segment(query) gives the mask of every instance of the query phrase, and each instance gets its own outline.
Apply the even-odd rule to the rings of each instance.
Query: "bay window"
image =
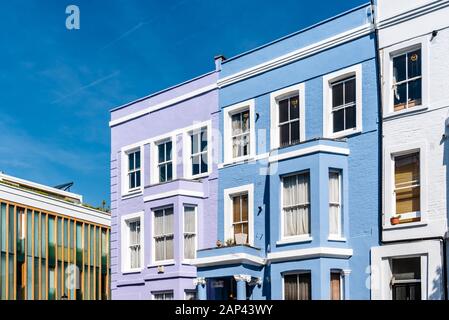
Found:
[[[174,295],[173,291],[167,291],[163,292],[157,292],[153,293],[153,299],[156,300],[174,300]]]
[[[392,277],[391,284],[392,296],[393,300],[421,300],[421,257],[412,257],[410,258],[397,258],[391,259]]]

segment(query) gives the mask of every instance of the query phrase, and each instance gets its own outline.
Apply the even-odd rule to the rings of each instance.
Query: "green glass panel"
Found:
[[[31,257],[33,253],[32,240],[33,240],[32,235],[32,212],[31,210],[27,210],[27,255]]]
[[[80,269],[82,268],[83,258],[83,248],[82,229],[82,225],[81,223],[77,223],[76,226],[76,264]]]
[[[48,222],[48,247],[49,253],[48,251],[49,265],[50,266],[54,267],[55,265],[55,255],[56,251],[55,244],[55,218],[50,216],[49,215]]]
[[[33,284],[32,272],[33,266],[33,258],[28,256],[27,259],[27,298],[28,300],[32,300],[33,288],[34,287]]]

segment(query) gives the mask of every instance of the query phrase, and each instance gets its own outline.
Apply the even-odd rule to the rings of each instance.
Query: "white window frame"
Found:
[[[233,201],[231,197],[246,193],[248,194],[248,233],[249,231],[248,245],[254,246],[254,184],[250,184],[232,188],[224,189],[224,242],[231,238],[234,239],[233,228]]]
[[[330,290],[331,288],[331,274],[334,273],[338,273],[340,278],[340,300],[345,300],[344,293],[344,288],[345,282],[344,284],[345,278],[341,269],[330,269],[329,275],[330,277],[329,286],[330,284]],[[331,295],[330,294],[329,299],[331,299]],[[330,291],[331,293],[331,289]]]
[[[362,113],[363,109],[363,87],[362,68],[362,64],[358,64],[323,76],[323,133],[325,137],[334,139],[343,137],[357,133],[362,132],[363,126],[363,117]],[[355,77],[356,85],[356,128],[349,129],[334,133],[333,130],[332,97],[332,84],[350,77]]]
[[[151,183],[154,184],[164,183],[168,183],[177,179],[177,134],[169,135],[161,137],[156,141],[151,142],[151,148],[150,159],[152,165],[151,176]],[[164,182],[160,182],[159,171],[158,152],[158,146],[169,141],[173,142],[172,143],[172,180]]]
[[[429,36],[427,35],[418,38],[403,42],[399,44],[383,49],[383,53],[381,56],[383,61],[382,66],[383,90],[382,88],[383,96],[383,117],[387,118],[400,115],[427,109],[428,108],[429,72]],[[422,100],[421,106],[416,106],[399,111],[394,112],[393,85],[393,58],[409,51],[421,48],[421,58]]]
[[[346,241],[345,235],[344,224],[344,207],[343,198],[344,200],[343,193],[343,170],[339,169],[330,168],[329,170],[329,174],[332,173],[337,173],[339,176],[339,207],[340,213],[339,211],[340,219],[340,234],[334,234],[330,233],[330,222],[329,225],[329,231],[328,240],[333,241]],[[329,198],[329,210],[330,208],[330,195]]]
[[[196,257],[196,253],[198,249],[198,207],[197,205],[189,204],[183,204],[182,226],[182,237],[183,249],[182,254],[183,258],[183,262],[187,264],[191,264],[192,260],[197,258]],[[193,259],[187,259],[185,256],[185,233],[186,235],[185,226],[185,208],[187,207],[194,208],[195,220],[195,233],[194,231],[195,237],[195,251]]]
[[[313,240],[312,233],[312,216],[311,205],[312,201],[311,194],[311,174],[310,170],[304,170],[302,171],[287,174],[280,177],[280,204],[279,202],[280,209],[280,234],[279,241],[276,242],[279,245],[291,243],[309,242]],[[304,235],[284,236],[284,212],[283,208],[284,198],[284,178],[297,175],[306,174],[307,172],[309,175],[309,233]]]
[[[144,185],[144,170],[145,166],[144,161],[144,146],[138,146],[127,149],[122,150],[121,155],[121,192],[122,196],[126,196],[144,192],[143,191]],[[131,189],[129,183],[128,173],[129,161],[128,155],[136,152],[140,151],[140,167],[141,183],[139,187]]]
[[[398,146],[385,149],[384,160],[384,193],[385,200],[384,219],[383,224],[386,229],[391,228],[412,227],[415,225],[426,224],[428,219],[427,208],[427,143],[411,143],[404,145]],[[390,218],[395,216],[396,211],[395,188],[395,157],[412,153],[419,153],[420,159],[420,213],[401,214],[405,219],[420,216],[420,221],[393,225],[391,223]]]
[[[288,271],[284,272],[281,274],[282,280],[281,285],[282,283],[282,289],[281,287],[282,293],[282,300],[286,301],[285,300],[285,276],[291,275],[310,274],[310,278],[311,294],[310,300],[314,300],[313,297],[313,275],[312,270],[298,270],[296,271]]]
[[[390,259],[416,257],[421,256],[421,300],[428,300],[430,294],[440,294],[435,299],[444,299],[444,285],[438,270],[444,269],[443,262],[443,255],[440,240],[424,240],[406,243],[390,244],[372,248],[371,253],[371,295],[373,300],[392,300],[392,290],[390,283],[392,275]],[[441,281],[435,284],[436,278]]]
[[[144,211],[139,212],[125,215],[121,216],[121,233],[120,237],[121,241],[121,270],[123,274],[130,273],[139,272],[143,270],[145,265],[144,256],[145,223],[144,220]],[[129,243],[129,228],[128,223],[140,220],[140,250],[141,258],[140,256],[141,266],[138,268],[130,268]]]
[[[300,142],[304,142],[306,140],[305,131],[305,83],[301,83],[270,93],[270,111],[271,115],[270,119],[271,125],[271,133],[270,131],[271,142],[270,146],[272,150],[280,148],[279,108],[279,101],[298,95],[299,97],[299,116],[300,126],[299,130],[300,138]]]
[[[247,101],[230,106],[225,108],[224,111],[224,164],[228,164],[242,161],[250,159],[256,157],[256,141],[255,118],[255,101],[256,100],[252,99]],[[244,110],[249,110],[250,122],[249,120],[250,128],[250,143],[249,145],[250,151],[248,155],[234,158],[233,156],[232,131],[232,115],[246,111]]]
[[[161,207],[154,208],[151,210],[152,228],[152,235],[151,240],[152,244],[151,265],[149,266],[157,266],[170,265],[175,263],[176,233],[176,225],[177,221],[175,219],[176,217],[175,212],[175,208],[173,204],[169,204]],[[157,260],[156,259],[156,245],[155,234],[156,236],[155,227],[155,215],[156,211],[165,210],[170,208],[172,208],[173,212],[172,214],[173,216],[173,259]]]
[[[162,291],[155,291],[151,293],[152,300],[158,300],[154,297],[156,297],[156,295],[163,295],[165,296],[167,294],[171,294],[173,297],[172,301],[173,300],[175,300],[174,291],[172,290],[166,290]],[[170,300],[164,299],[162,300],[167,301],[169,301]]]
[[[186,130],[183,136],[183,150],[184,148],[183,157],[184,178],[188,179],[198,179],[203,178],[208,176],[212,173],[213,157],[212,134],[212,130],[211,121],[206,121],[208,122],[198,124],[191,127]],[[208,171],[204,173],[193,175],[192,168],[191,140],[192,134],[196,134],[203,129],[207,130],[207,151]]]

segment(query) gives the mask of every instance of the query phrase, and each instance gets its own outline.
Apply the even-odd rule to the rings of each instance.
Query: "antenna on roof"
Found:
[[[61,190],[70,192],[70,188],[75,184],[72,182],[68,182],[70,183],[67,183],[55,186],[54,188]]]

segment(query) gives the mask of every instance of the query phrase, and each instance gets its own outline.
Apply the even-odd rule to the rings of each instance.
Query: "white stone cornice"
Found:
[[[234,278],[237,282],[242,281],[249,283],[251,280],[251,276],[249,275],[244,274],[240,274],[238,275],[234,275]]]

